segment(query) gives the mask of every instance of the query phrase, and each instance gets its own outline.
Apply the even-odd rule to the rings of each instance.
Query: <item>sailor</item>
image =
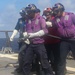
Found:
[[[19,56],[18,54],[19,67],[15,70],[18,72],[22,72],[23,70],[22,71],[23,62],[23,58],[25,54],[25,47],[26,49],[29,44],[29,40],[27,39],[25,39],[23,40],[23,32],[25,32],[24,34],[26,34],[26,29],[25,30],[26,24],[27,16],[25,8],[22,8],[20,11],[21,18],[19,18],[14,30],[13,31],[13,32],[10,38],[10,41],[13,41],[14,37],[18,34],[16,33],[19,33],[19,42],[18,40],[19,46]],[[26,36],[25,35],[25,37],[26,37]]]
[[[24,60],[25,61],[24,64],[23,68],[24,72],[25,75],[29,75],[30,73],[31,65],[33,58],[33,57],[35,53],[38,57],[43,69],[45,73],[45,75],[53,75],[52,69],[51,68],[47,59],[48,59],[47,56],[46,49],[45,49],[43,36],[48,33],[48,31],[46,27],[46,23],[44,18],[41,16],[36,14],[37,7],[33,4],[29,4],[26,8],[27,8],[28,17],[28,21],[26,27],[28,37],[30,41],[30,45],[28,47],[26,51],[26,54]]]
[[[45,8],[43,12],[43,17],[44,15],[46,19],[46,23],[48,31],[48,35],[47,36],[46,34],[44,38],[45,38],[45,44],[44,42],[45,46],[46,50],[47,50],[48,60],[49,61],[52,68],[55,73],[56,73],[57,65],[59,61],[59,52],[60,40],[52,37],[48,36],[49,35],[55,36],[58,36],[58,33],[56,28],[52,26],[52,21],[54,18],[52,8],[48,7],[49,8]]]
[[[53,7],[53,9],[52,7],[55,18],[53,21],[53,26],[56,27],[59,34],[59,35],[62,39],[60,43],[60,60],[58,65],[57,74],[55,75],[65,75],[65,73],[66,59],[67,55],[70,50],[72,51],[74,57],[75,59],[75,41],[69,41],[69,39],[75,39],[75,14],[70,12],[65,12],[65,10],[64,5],[60,3],[56,3]],[[67,39],[68,40],[63,40],[63,39]]]

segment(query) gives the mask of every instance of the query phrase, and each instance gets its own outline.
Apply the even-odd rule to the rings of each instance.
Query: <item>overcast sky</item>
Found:
[[[75,0],[0,0],[0,30],[13,30],[16,24],[19,17],[20,17],[19,13],[20,9],[26,6],[31,3],[35,4],[37,7],[41,9],[41,12],[44,8],[49,7],[51,7],[56,3],[60,2],[61,3],[65,6],[65,11],[74,12],[75,12]]]

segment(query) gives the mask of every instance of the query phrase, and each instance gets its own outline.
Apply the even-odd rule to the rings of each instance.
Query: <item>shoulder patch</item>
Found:
[[[38,24],[39,23],[39,19],[36,19],[35,24]]]
[[[69,19],[69,15],[66,15],[64,19],[64,20],[68,20]]]
[[[61,21],[60,20],[58,17],[56,20],[57,23]]]
[[[21,19],[19,23],[22,24],[22,20]]]
[[[31,24],[31,20],[28,20],[28,23]]]

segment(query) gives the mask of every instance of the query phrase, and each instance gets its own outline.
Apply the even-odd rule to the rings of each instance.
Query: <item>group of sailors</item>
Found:
[[[74,14],[70,12],[65,12],[65,10],[64,6],[60,3],[56,3],[52,8],[48,7],[43,10],[43,13],[41,17],[40,12],[42,11],[33,4],[30,4],[24,8],[23,7],[20,11],[21,18],[19,18],[14,30],[10,38],[10,41],[14,41],[13,40],[17,33],[19,33],[20,34],[19,39],[19,53],[18,55],[19,67],[15,70],[19,73],[23,72],[23,75],[29,75],[31,71],[35,69],[37,75],[65,75],[66,67],[66,58],[70,50],[71,50],[75,59],[75,40],[74,42],[75,36],[75,14]],[[58,37],[60,38],[57,38]]]

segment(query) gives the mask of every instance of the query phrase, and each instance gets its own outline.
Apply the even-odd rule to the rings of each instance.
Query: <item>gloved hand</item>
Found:
[[[10,38],[10,41],[13,41],[14,38],[18,32],[19,31],[15,29],[12,34]]]
[[[24,42],[27,44],[30,44],[29,38],[28,40],[27,38]]]
[[[10,37],[10,41],[13,41],[13,38]]]
[[[24,39],[27,39],[29,37],[27,32],[25,32],[23,33]]]
[[[46,23],[47,27],[52,27],[52,22],[47,21]]]

